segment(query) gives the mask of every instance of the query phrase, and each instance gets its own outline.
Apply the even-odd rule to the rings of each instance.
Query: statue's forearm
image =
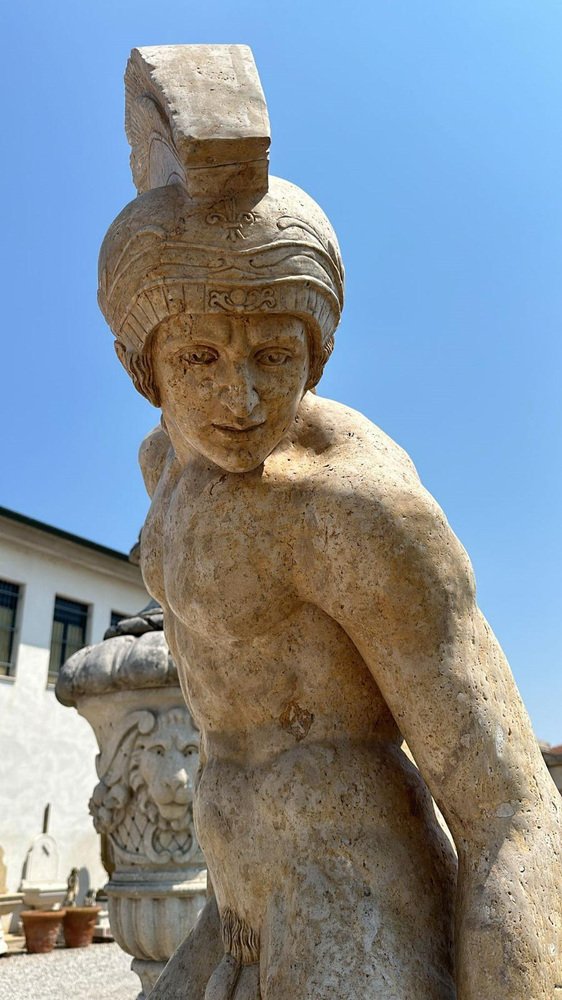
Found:
[[[472,856],[460,861],[456,937],[458,1000],[491,1000],[501,996],[502,1000],[555,1000],[562,995],[560,859],[549,835],[541,837],[543,850],[537,852],[535,843],[531,852],[525,837],[519,833],[499,846],[493,845],[479,857]]]

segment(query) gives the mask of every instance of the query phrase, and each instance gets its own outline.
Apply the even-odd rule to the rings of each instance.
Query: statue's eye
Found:
[[[282,365],[288,361],[292,356],[289,350],[277,348],[266,348],[256,354],[256,358],[259,363],[267,367],[277,367]]]
[[[182,360],[189,365],[209,365],[218,359],[218,353],[212,349],[202,346],[197,346],[182,355]]]
[[[150,747],[149,746],[150,753],[151,752],[159,756],[163,756],[165,752],[164,746],[160,745],[154,745]]]
[[[197,753],[197,749],[192,746],[188,746],[184,748],[183,753],[184,757],[190,757]]]

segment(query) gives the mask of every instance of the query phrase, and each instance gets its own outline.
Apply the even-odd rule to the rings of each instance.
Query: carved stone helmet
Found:
[[[173,46],[133,50],[126,72],[126,128],[132,149],[131,166],[139,196],[124,209],[109,229],[101,249],[99,271],[99,304],[116,337],[116,350],[138,389],[158,404],[150,363],[150,338],[162,320],[181,313],[290,314],[303,318],[308,333],[311,358],[309,388],[316,384],[333,346],[333,336],[343,308],[343,269],[335,233],[325,214],[307,194],[287,181],[268,176],[269,126],[265,102],[250,50],[243,46]]]

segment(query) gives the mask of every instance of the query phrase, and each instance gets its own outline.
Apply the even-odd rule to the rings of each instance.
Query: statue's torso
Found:
[[[320,606],[302,598],[295,569],[304,532],[329,529],[316,523],[312,506],[330,458],[293,447],[287,453],[272,457],[262,471],[241,476],[227,475],[198,466],[164,476],[142,535],[146,584],[165,609],[165,630],[194,716],[201,729],[204,764],[196,804],[198,835],[211,869],[220,907],[235,909],[250,926],[264,926],[280,885],[306,881],[313,869],[318,875],[312,893],[324,879],[339,882],[352,912],[357,893],[367,892],[377,915],[395,933],[406,913],[389,901],[403,880],[410,886],[405,898],[425,898],[413,917],[421,948],[434,952],[436,966],[449,967],[448,936],[453,870],[439,837],[423,783],[399,749],[401,737],[369,669],[344,630]],[[382,960],[371,949],[367,963]],[[448,997],[450,993],[436,991],[427,997]]]
[[[311,537],[338,529],[333,519],[318,513],[317,499],[330,488],[323,473],[332,467],[330,454],[294,446],[269,458],[264,468],[244,475],[228,474],[196,462],[180,471],[172,465],[164,474],[143,531],[143,572],[148,588],[165,609],[165,626],[200,726],[210,741],[224,732],[241,734],[241,747],[248,732],[264,727],[271,730],[268,743],[273,753],[290,747],[291,726],[283,716],[290,702],[315,717],[301,738],[330,739],[337,737],[400,743],[400,736],[371,673],[343,628],[322,609],[322,584],[312,598],[301,585],[302,578],[312,576],[307,545]]]

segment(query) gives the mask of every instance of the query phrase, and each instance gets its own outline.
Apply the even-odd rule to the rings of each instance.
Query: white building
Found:
[[[149,601],[139,571],[125,555],[0,507],[0,844],[7,869],[7,891],[18,891],[25,856],[34,836],[42,832],[45,807],[50,805],[49,830],[59,846],[59,878],[65,882],[72,866],[82,870],[81,887],[100,888],[107,880],[100,858],[99,840],[88,812],[88,802],[96,782],[94,762],[98,747],[88,724],[74,710],[61,706],[55,698],[54,685],[59,667],[78,647],[100,641],[111,621],[139,610]]]

